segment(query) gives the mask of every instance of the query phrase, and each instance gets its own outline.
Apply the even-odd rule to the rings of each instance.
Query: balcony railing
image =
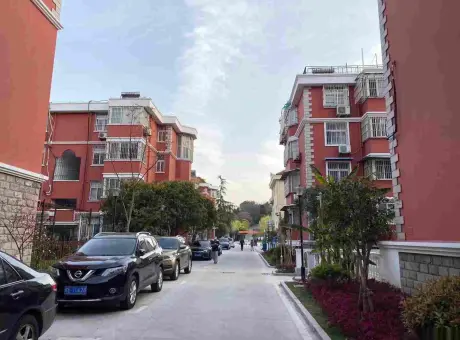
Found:
[[[369,70],[382,69],[384,65],[355,65],[333,66],[306,66],[304,69],[303,74],[358,74],[364,71]]]

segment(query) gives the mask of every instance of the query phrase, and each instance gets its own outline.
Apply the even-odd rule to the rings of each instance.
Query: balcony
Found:
[[[379,73],[363,73],[358,76],[355,88],[355,103],[361,103],[365,102],[368,98],[384,98],[385,80],[383,74]]]

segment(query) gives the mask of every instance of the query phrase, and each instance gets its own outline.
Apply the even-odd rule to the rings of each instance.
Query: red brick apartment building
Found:
[[[41,159],[43,134],[46,124],[54,60],[57,33],[62,27],[59,20],[62,0],[2,0],[0,12],[0,157],[0,223],[4,219],[11,219],[11,215],[25,208],[35,209],[38,201],[41,183],[47,178],[41,174]],[[16,254],[15,246],[10,242],[0,242],[0,249]],[[0,240],[5,241],[5,231],[0,227]]]
[[[182,125],[176,117],[162,115],[149,98],[141,97],[139,93],[121,93],[121,98],[114,98],[104,101],[92,101],[81,103],[51,103],[43,153],[42,174],[50,179],[42,184],[41,198],[55,207],[47,215],[55,233],[62,239],[81,239],[91,236],[101,230],[103,216],[100,211],[101,200],[111,191],[115,192],[119,190],[121,181],[126,178],[137,178],[147,182],[186,180],[191,180],[191,166],[193,159],[193,145],[197,135],[196,129]]]
[[[458,225],[458,208],[460,204],[460,178],[456,167],[460,160],[460,122],[458,94],[460,71],[460,24],[458,17],[460,2],[452,0],[411,2],[395,0],[378,0],[385,87],[386,110],[388,114],[387,133],[390,145],[393,194],[396,200],[396,226],[399,240],[380,244],[381,275],[410,294],[416,286],[430,278],[443,275],[460,275],[460,229]]]
[[[299,224],[298,210],[295,204],[295,191],[298,186],[305,188],[311,187],[315,181],[310,165],[314,165],[325,175],[331,176],[338,180],[348,175],[355,166],[359,166],[359,174],[373,175],[379,186],[391,188],[391,175],[390,156],[385,126],[386,120],[385,101],[383,97],[383,70],[381,66],[335,66],[331,67],[306,67],[303,74],[297,75],[293,87],[288,104],[283,108],[281,118],[280,144],[285,145],[284,160],[285,168],[281,178],[284,182],[286,205],[281,209],[288,212],[289,223]],[[297,240],[301,234],[294,231],[292,238]],[[305,226],[307,222],[305,214],[301,217]],[[309,239],[306,232],[303,239]]]

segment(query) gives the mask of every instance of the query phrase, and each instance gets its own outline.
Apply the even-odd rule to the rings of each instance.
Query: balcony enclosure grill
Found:
[[[362,103],[369,98],[384,98],[385,80],[383,74],[377,74],[363,73],[358,76],[354,92],[355,96],[355,103]]]

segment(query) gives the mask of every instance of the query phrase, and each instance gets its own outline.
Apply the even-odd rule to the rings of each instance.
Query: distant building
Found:
[[[51,103],[45,141],[43,150],[42,173],[50,179],[43,183],[41,198],[53,207],[46,214],[51,218],[47,223],[53,226],[53,232],[61,239],[78,239],[90,237],[101,229],[103,216],[100,211],[101,201],[110,193],[115,194],[120,190],[121,180],[135,178],[149,183],[165,181],[191,180],[191,165],[193,161],[194,141],[198,135],[196,129],[182,125],[176,117],[163,115],[155,106],[150,98],[141,97],[139,93],[122,93],[120,98],[113,98],[103,101],[94,101],[75,103]]]
[[[284,189],[284,182],[281,178],[282,176],[282,172],[280,172],[276,174],[270,174],[270,180],[269,187],[271,191],[271,195],[270,204],[272,205],[271,220],[273,223],[275,230],[278,230],[280,223],[284,217],[284,211],[281,209],[286,205],[286,201]]]
[[[17,213],[29,210],[35,212],[42,182],[48,178],[41,173],[41,157],[43,146],[43,136],[46,124],[54,62],[57,33],[62,27],[60,23],[61,0],[2,0],[0,12],[0,156],[0,226]],[[11,242],[0,242],[0,249],[17,256],[16,246]],[[0,227],[0,239],[4,240],[6,230]],[[24,261],[28,262],[30,258],[27,254]]]
[[[373,176],[378,186],[384,188],[392,188],[392,172],[390,162],[390,155],[385,126],[387,117],[384,96],[384,75],[382,66],[322,66],[320,67],[306,67],[303,73],[296,76],[289,100],[282,110],[280,121],[280,144],[285,145],[284,160],[285,168],[281,177],[284,181],[284,192],[286,199],[284,210],[288,212],[287,219],[289,224],[299,224],[299,213],[295,198],[296,187],[310,188],[316,181],[310,166],[314,165],[322,174],[339,180],[349,174],[353,168],[359,165],[359,175]],[[302,213],[303,226],[309,225],[306,214]],[[301,234],[293,233],[293,240]],[[303,239],[309,239],[306,232]]]

